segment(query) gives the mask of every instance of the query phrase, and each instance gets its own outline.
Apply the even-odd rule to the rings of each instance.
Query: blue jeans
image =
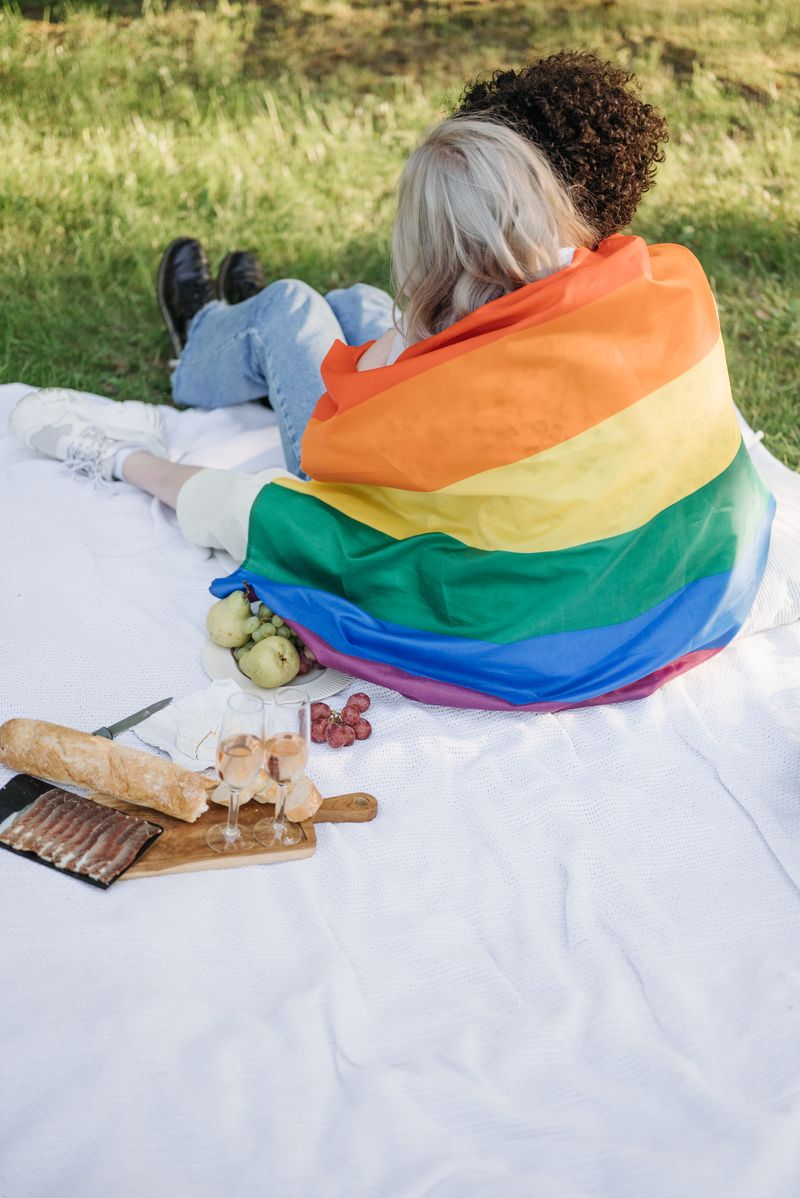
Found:
[[[206,305],[191,322],[188,340],[172,377],[173,398],[177,404],[207,409],[236,404],[268,396],[278,418],[287,467],[294,473],[300,473],[301,435],[324,389],[319,366],[336,338],[352,346],[380,337],[392,324],[392,299],[386,293],[364,283],[329,292],[325,297],[299,279],[275,281],[251,299],[231,306],[217,300]]]

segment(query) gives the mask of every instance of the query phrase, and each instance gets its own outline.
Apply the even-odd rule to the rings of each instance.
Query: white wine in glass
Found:
[[[238,820],[241,789],[255,781],[263,761],[264,745],[264,703],[259,697],[242,692],[229,698],[219,733],[216,759],[218,776],[230,789],[230,800],[227,822],[212,825],[207,831],[206,842],[214,851],[222,853],[240,853],[252,848],[254,844],[252,836],[241,829]]]
[[[216,758],[218,775],[231,788],[240,790],[253,780],[253,763],[254,757],[258,760],[260,768],[264,748],[263,741],[253,734],[233,734],[218,744]]]
[[[301,777],[307,763],[308,747],[303,737],[295,733],[287,732],[268,737],[265,746],[265,756],[268,774],[279,784],[288,784]]]
[[[310,736],[310,713],[308,695],[292,688],[276,693],[274,705],[268,710],[264,757],[267,771],[276,784],[278,793],[274,817],[258,821],[253,830],[258,841],[266,847],[290,846],[298,843],[302,837],[300,828],[285,818],[286,786],[303,776],[308,759]]]

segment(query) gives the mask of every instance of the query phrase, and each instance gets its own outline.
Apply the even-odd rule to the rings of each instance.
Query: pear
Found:
[[[269,689],[285,685],[298,675],[300,668],[300,658],[297,650],[290,640],[276,635],[259,641],[245,654],[240,657],[239,666],[243,673],[259,686]]]
[[[206,628],[211,639],[215,644],[229,648],[238,648],[245,645],[260,623],[258,617],[253,615],[245,591],[234,591],[224,599],[217,601],[209,610],[206,620]]]

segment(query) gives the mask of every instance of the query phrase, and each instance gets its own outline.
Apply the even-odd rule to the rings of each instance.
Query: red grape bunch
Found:
[[[340,712],[331,709],[329,705],[323,702],[314,702],[311,706],[311,739],[316,743],[327,743],[334,748],[348,747],[358,740],[367,739],[371,734],[373,725],[362,715],[370,706],[370,699],[365,693],[357,693],[349,697]]]

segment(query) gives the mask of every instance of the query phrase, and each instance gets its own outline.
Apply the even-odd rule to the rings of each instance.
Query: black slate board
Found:
[[[4,787],[0,788],[0,826],[13,814],[20,812],[43,794],[52,789],[62,789],[49,782],[26,775],[16,775]],[[150,824],[154,830],[135,857],[116,877],[104,882],[44,860],[34,852],[22,850],[0,841],[0,848],[55,870],[61,874],[87,883],[95,887],[106,890],[123,876],[141,857],[163,832],[163,827],[144,817],[141,821]],[[83,800],[91,803],[107,812],[109,808],[88,798]]]

